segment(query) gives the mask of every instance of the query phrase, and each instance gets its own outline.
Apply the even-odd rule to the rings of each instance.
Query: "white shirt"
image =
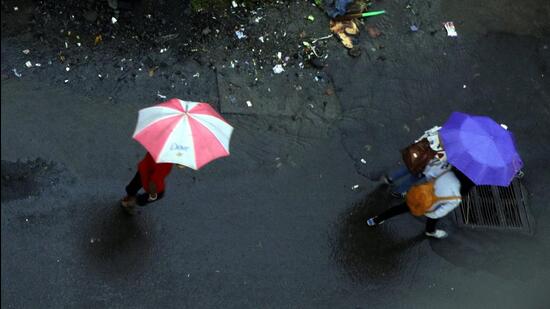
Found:
[[[435,180],[434,185],[435,195],[439,197],[461,196],[460,191],[460,182],[452,171],[448,171]],[[441,200],[434,203],[430,209],[425,215],[430,218],[435,219],[440,218],[446,215],[461,204],[461,199],[457,199],[450,200]]]

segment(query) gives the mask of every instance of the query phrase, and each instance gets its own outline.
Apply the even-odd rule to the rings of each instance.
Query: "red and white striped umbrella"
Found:
[[[174,98],[158,105],[140,110],[137,125],[133,137],[147,149],[157,163],[172,163],[184,165],[197,170],[214,159],[229,155],[229,143],[233,128],[207,103],[185,101]]]

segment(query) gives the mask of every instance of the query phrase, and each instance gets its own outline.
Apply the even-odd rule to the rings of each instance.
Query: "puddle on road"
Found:
[[[56,184],[59,180],[58,173],[55,169],[55,164],[52,162],[47,162],[40,158],[34,160],[23,162],[19,161],[15,162],[1,160],[1,201],[4,202],[36,196],[45,188]]]
[[[379,280],[388,279],[403,272],[411,256],[410,250],[425,238],[422,234],[412,235],[396,229],[392,229],[392,225],[386,223],[376,227],[369,227],[366,223],[366,219],[387,208],[391,201],[387,186],[379,186],[364,199],[356,203],[338,218],[336,234],[332,240],[333,258],[341,267],[344,273],[354,281]]]
[[[84,248],[84,253],[95,273],[99,273],[108,277],[135,276],[150,263],[151,255],[152,238],[151,229],[145,217],[142,215],[129,216],[118,206],[118,202],[98,207],[94,205],[96,209],[91,217],[87,217],[83,227],[86,232],[82,234],[81,242]]]

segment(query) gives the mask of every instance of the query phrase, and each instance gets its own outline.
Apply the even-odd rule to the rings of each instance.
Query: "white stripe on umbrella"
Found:
[[[205,103],[190,102],[177,99],[172,99],[153,107],[142,109],[139,114],[138,123],[133,137],[140,142],[151,154],[156,162],[167,162],[181,164],[196,169],[217,158],[229,155],[229,141],[233,128],[209,105]]]
[[[201,114],[189,114],[192,118],[197,120],[216,136],[217,140],[221,143],[225,150],[229,153],[229,139],[232,133],[233,129],[228,123],[218,118],[209,115]]]
[[[145,128],[149,126],[153,123],[170,117],[179,116],[183,114],[183,112],[175,109],[161,106],[155,106],[150,108],[139,110],[139,120],[133,135],[134,137],[138,134]]]
[[[197,170],[196,158],[194,148],[193,137],[187,115],[183,115],[181,119],[172,132],[164,144],[159,154],[157,162],[178,162],[178,164],[184,165]]]

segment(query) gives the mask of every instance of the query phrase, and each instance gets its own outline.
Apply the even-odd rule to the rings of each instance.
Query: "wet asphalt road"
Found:
[[[438,29],[440,20],[457,20],[458,39],[449,39],[442,33],[409,33],[407,12],[399,3],[387,2],[385,9],[395,12],[378,22],[385,34],[374,42],[362,36],[363,56],[351,59],[338,44],[330,45],[327,74],[340,106],[337,119],[307,111],[297,116],[225,114],[235,128],[230,157],[213,162],[200,171],[174,170],[169,179],[167,197],[133,217],[126,217],[116,205],[143,152],[138,144],[130,140],[138,108],[149,106],[154,87],[120,88],[119,92],[96,90],[94,94],[32,76],[3,79],[1,108],[2,178],[2,307],[11,308],[350,308],[546,308],[550,302],[546,288],[550,282],[550,213],[548,206],[550,134],[546,128],[550,114],[550,90],[547,70],[550,60],[550,38],[547,25],[538,24],[541,15],[549,12],[543,1],[530,1],[529,6],[510,2],[491,10],[471,1],[420,6],[417,18],[421,29]],[[374,229],[366,227],[364,219],[392,203],[385,188],[368,178],[378,171],[397,163],[399,149],[433,124],[442,124],[452,110],[491,115],[513,130],[526,168],[524,182],[529,191],[531,210],[537,221],[534,235],[460,229],[448,218],[440,222],[451,234],[442,242],[422,237],[423,219],[404,215]],[[208,66],[191,68],[201,73],[189,95],[218,101],[214,75]],[[10,45],[2,43],[2,72],[11,68]],[[119,100],[115,103],[108,99],[114,92]],[[33,165],[25,162],[39,158]],[[305,96],[306,102],[317,102]]]

